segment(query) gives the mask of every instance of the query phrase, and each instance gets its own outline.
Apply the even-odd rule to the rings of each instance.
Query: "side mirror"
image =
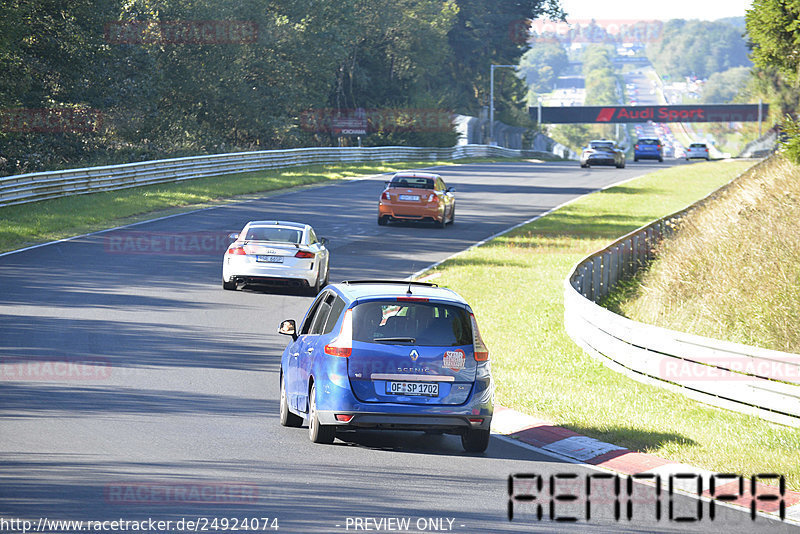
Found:
[[[455,192],[455,188],[453,187],[449,187],[445,190],[448,192]]]
[[[289,319],[291,320],[286,320],[282,321],[278,331],[279,334],[288,335],[292,336],[293,340],[297,340],[296,327],[295,320]]]
[[[327,238],[323,237],[319,239],[319,241],[322,245],[326,245],[330,242],[329,241]]]
[[[234,240],[238,239],[239,235],[239,233],[232,233],[228,235],[228,238]]]

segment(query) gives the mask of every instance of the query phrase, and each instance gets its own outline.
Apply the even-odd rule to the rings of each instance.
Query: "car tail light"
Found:
[[[473,335],[474,355],[475,361],[487,361],[489,357],[488,349],[484,343],[480,334],[477,323],[475,319],[474,314],[470,314],[470,318],[472,327]]]
[[[390,195],[388,191],[384,191],[382,195],[382,199],[385,200],[390,201],[391,199]]]
[[[335,417],[337,421],[342,422],[347,422],[351,421],[354,416],[351,414],[336,414]]]
[[[473,424],[482,424],[484,420],[483,418],[469,418],[469,422]]]
[[[246,255],[246,253],[243,247],[244,246],[232,246],[227,250],[227,254],[236,255]]]
[[[337,337],[324,347],[324,352],[330,355],[342,357],[349,357],[352,352],[352,309],[348,309],[345,313],[340,331]]]
[[[299,250],[295,255],[296,258],[313,258],[315,257],[315,253]]]
[[[637,144],[634,146],[635,150],[639,150],[639,145]]]

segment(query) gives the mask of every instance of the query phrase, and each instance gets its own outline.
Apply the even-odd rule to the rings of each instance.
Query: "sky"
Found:
[[[727,17],[744,16],[753,0],[574,0],[560,0],[560,4],[570,19],[597,19],[668,20],[677,18],[711,20]]]

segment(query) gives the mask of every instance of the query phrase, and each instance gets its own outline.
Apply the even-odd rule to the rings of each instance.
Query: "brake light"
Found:
[[[324,347],[324,352],[329,355],[343,357],[349,357],[352,352],[352,309],[348,309],[345,313],[340,331],[337,337]]]
[[[472,327],[473,335],[474,355],[475,361],[487,361],[489,357],[488,349],[484,343],[480,334],[477,323],[475,319],[474,314],[470,314],[470,318]]]
[[[236,255],[246,255],[246,253],[243,247],[241,246],[232,246],[227,250],[227,254]]]
[[[315,253],[299,250],[295,255],[296,258],[313,258],[315,257]]]
[[[352,414],[336,414],[335,417],[337,421],[342,422],[348,422],[352,420],[353,416]]]
[[[397,297],[397,301],[418,302],[428,302],[429,300],[428,298],[418,297]]]
[[[636,149],[634,150],[639,150],[639,148],[640,148],[638,144],[636,144],[634,148]]]
[[[391,198],[388,191],[384,191],[382,195],[382,199],[387,201],[391,200]]]

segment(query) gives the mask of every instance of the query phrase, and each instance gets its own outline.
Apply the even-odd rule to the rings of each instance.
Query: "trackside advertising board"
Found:
[[[729,105],[681,105],[641,106],[591,106],[541,107],[541,122],[555,124],[582,123],[640,123],[649,121],[658,122],[746,122],[759,120],[759,104],[733,104]],[[761,119],[766,118],[768,110],[768,104],[761,104]],[[532,118],[536,119],[538,111],[535,106],[529,109]]]

